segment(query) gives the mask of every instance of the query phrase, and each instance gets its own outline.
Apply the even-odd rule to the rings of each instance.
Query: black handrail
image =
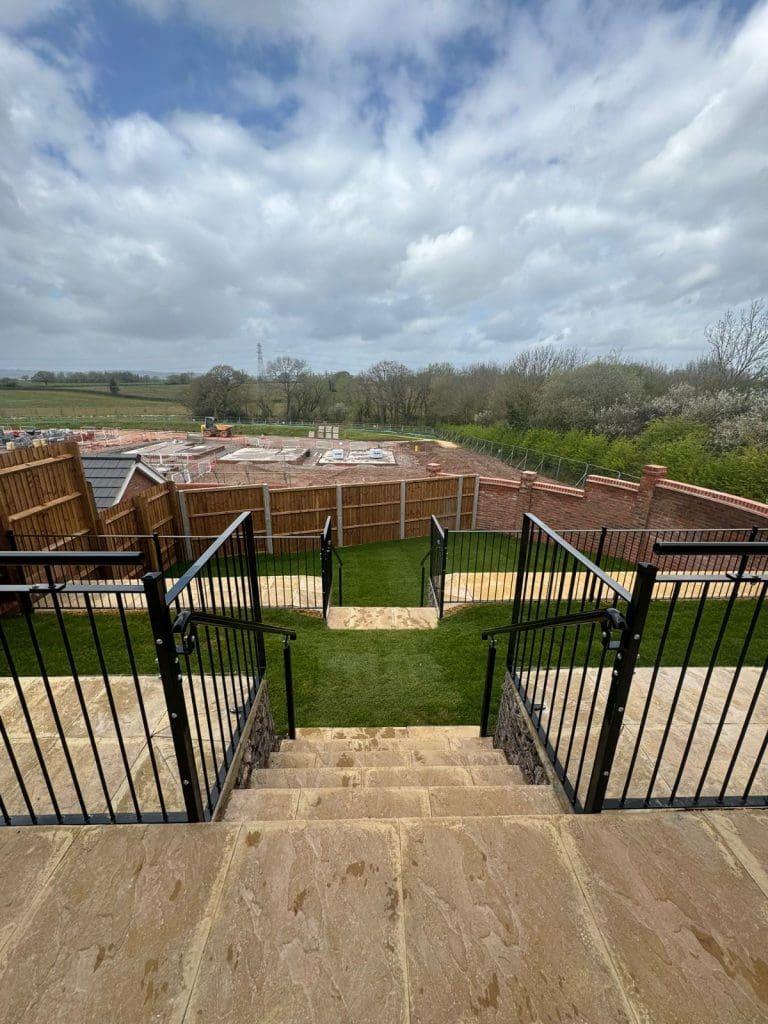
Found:
[[[145,555],[141,552],[108,552],[74,551],[61,552],[43,551],[26,552],[22,551],[0,551],[0,565],[20,566],[31,565],[93,565],[97,566],[128,565],[143,565]]]
[[[170,606],[212,558],[252,515],[252,511],[243,511],[230,525],[196,560],[177,581],[173,587],[166,593],[166,603]]]
[[[612,629],[622,629],[626,628],[626,622],[620,612],[613,607],[575,613],[497,627],[483,632],[480,637],[485,641],[498,635],[508,635],[535,629],[550,628],[593,621],[606,620],[610,625]]]
[[[487,737],[496,657],[496,636],[517,634],[538,629],[554,628],[562,626],[580,625],[586,622],[603,621],[609,627],[609,632],[603,634],[604,646],[611,649],[610,630],[625,630],[627,624],[620,612],[614,606],[608,608],[586,611],[507,625],[485,631],[481,634],[482,640],[491,640],[488,653],[481,711],[480,730],[481,737]]]
[[[233,628],[261,634],[265,633],[284,636],[290,640],[296,640],[297,636],[296,632],[286,628],[205,613],[193,611],[183,612],[178,615],[173,625],[173,632],[181,633],[188,623],[208,625],[224,628]]]
[[[605,572],[589,558],[566,541],[560,534],[548,527],[545,523],[532,513],[527,513],[525,517],[544,534],[557,544],[559,548],[592,573],[606,586],[613,591],[623,600],[629,602],[631,598],[631,593],[612,577]]]
[[[768,554],[768,541],[753,541],[743,542],[721,541],[700,542],[692,541],[656,541],[653,550],[655,554],[693,554],[708,555],[712,554],[733,555],[743,555]]]
[[[335,546],[331,548],[331,550],[338,564],[338,602],[339,606],[343,606],[343,567],[344,563]]]

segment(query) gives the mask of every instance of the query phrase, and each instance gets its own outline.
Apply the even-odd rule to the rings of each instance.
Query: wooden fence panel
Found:
[[[254,531],[261,532],[265,531],[264,510],[264,493],[262,485],[229,487],[221,486],[212,488],[180,487],[178,491],[185,506],[189,532],[193,536],[217,536],[224,531],[241,512],[250,510],[254,513]]]
[[[328,516],[332,517],[334,525],[336,521],[336,486],[318,486],[298,489],[290,488],[270,490],[272,534],[320,533]]]
[[[343,537],[345,546],[361,543],[400,539],[400,502],[401,486],[399,480],[391,483],[349,484],[342,486],[343,518]]]
[[[3,522],[19,536],[32,535],[42,538],[69,536],[86,536],[95,532],[97,523],[93,502],[84,477],[77,444],[72,442],[54,444],[6,452],[0,455],[0,510]]]
[[[406,538],[419,537],[428,535],[430,526],[430,517],[434,514],[444,528],[453,529],[455,525],[459,477],[438,477],[425,479],[407,481],[406,492],[405,527]]]

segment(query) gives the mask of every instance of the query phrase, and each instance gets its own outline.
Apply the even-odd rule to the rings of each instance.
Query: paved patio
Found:
[[[273,1024],[444,1024],[467,1021],[614,1024],[758,1024],[768,1017],[768,812],[739,811],[703,813],[653,812],[576,818],[572,816],[329,822],[261,822],[192,826],[128,826],[0,829],[0,970],[3,1024],[101,1024],[269,1021]]]

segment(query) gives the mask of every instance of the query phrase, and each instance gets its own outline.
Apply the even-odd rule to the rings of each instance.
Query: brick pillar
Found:
[[[651,464],[643,467],[642,473],[633,513],[633,526],[643,529],[647,527],[656,485],[667,476],[668,470],[665,466]]]
[[[524,513],[532,511],[533,503],[533,486],[539,475],[534,471],[524,471],[521,475],[519,495],[518,496],[518,511],[521,518]]]

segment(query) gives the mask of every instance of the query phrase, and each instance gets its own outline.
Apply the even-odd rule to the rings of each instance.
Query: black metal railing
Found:
[[[656,574],[653,586],[649,623],[639,645],[639,659],[605,808],[756,806],[768,804],[768,703],[765,685],[768,668],[768,574],[765,570],[768,543],[756,541],[743,543],[715,542],[658,542],[654,550],[659,562],[682,559],[686,572]],[[713,573],[708,567],[714,563],[733,567]]]
[[[481,733],[488,734],[495,690],[496,639],[509,636],[505,669],[571,803],[577,811],[598,812],[604,808],[746,806],[768,804],[768,693],[764,690],[768,665],[767,542],[656,542],[653,557],[664,565],[683,558],[687,572],[662,574],[656,565],[642,562],[634,567],[631,592],[542,522],[527,514],[521,538],[511,624],[482,633],[490,642],[481,715]],[[726,569],[711,573],[712,563]]]
[[[624,664],[631,660],[627,628],[636,617],[636,596],[598,567],[593,562],[535,516],[526,513],[520,538],[510,624],[484,633],[490,641],[483,708],[483,730],[487,733],[496,656],[495,636],[508,635],[506,670],[568,797],[577,810],[592,811],[600,798],[598,784],[612,739],[612,732],[602,736],[599,727],[606,719],[606,705],[613,707],[625,681]],[[611,635],[616,628],[622,629],[619,640]]]
[[[112,582],[130,582],[146,570],[161,571],[169,586],[173,585],[208,548],[218,540],[220,535],[134,534],[97,535],[85,533],[64,535],[7,531],[7,541],[12,550],[32,551],[47,550],[56,553],[83,551],[114,553],[138,550],[144,554],[143,569],[123,565],[119,571],[102,566],[98,572],[102,579],[109,574]],[[278,534],[253,533],[263,604],[267,606],[313,611],[325,608],[323,572],[324,533]],[[93,576],[93,570],[86,567],[64,569],[60,565],[56,571],[62,579],[85,581]],[[236,560],[232,565],[221,559],[215,571],[223,576],[237,567]],[[66,596],[69,608],[78,608],[78,595],[72,590]],[[112,610],[112,603],[104,594],[103,610]],[[136,608],[142,608],[141,598],[135,598]]]
[[[428,562],[428,584],[426,598],[428,605],[435,608],[440,619],[444,613],[447,545],[448,530],[443,528],[438,519],[433,514],[430,519],[430,545],[427,553],[421,563],[421,605],[425,604],[425,563]]]
[[[683,573],[692,569],[723,573],[737,568],[738,558],[723,552],[708,555],[704,563],[700,554],[653,554],[656,541],[715,542],[748,542],[768,539],[768,529],[753,527],[740,529],[617,529],[604,527],[591,529],[569,529],[557,531],[560,537],[591,558],[594,564],[608,572],[628,589],[632,588],[636,563],[652,560],[661,573]],[[446,540],[445,576],[442,586],[446,602],[460,604],[503,603],[511,601],[519,558],[521,531],[451,530]],[[727,585],[713,585],[711,596],[728,596]],[[681,588],[681,599],[687,599],[689,592],[695,594],[695,586]],[[425,569],[422,573],[422,606],[426,598]],[[762,567],[768,570],[768,558],[762,557]]]
[[[287,734],[296,735],[291,650],[294,631],[262,623],[254,537],[250,512],[239,517],[168,590],[161,572],[146,573],[140,582],[82,581],[77,576],[104,569],[116,575],[142,567],[143,553],[67,552],[0,552],[0,569],[7,581],[0,585],[0,600],[12,600],[14,611],[0,618],[0,824],[204,821],[214,816],[266,673],[265,635],[282,638]],[[28,582],[33,570],[42,580]],[[44,600],[46,614],[38,613]]]
[[[343,561],[339,555],[333,543],[331,517],[327,517],[320,539],[322,591],[322,605],[323,615],[327,618],[333,595],[333,584],[334,578],[333,569],[335,560],[337,567],[337,601],[339,606],[343,606]]]

